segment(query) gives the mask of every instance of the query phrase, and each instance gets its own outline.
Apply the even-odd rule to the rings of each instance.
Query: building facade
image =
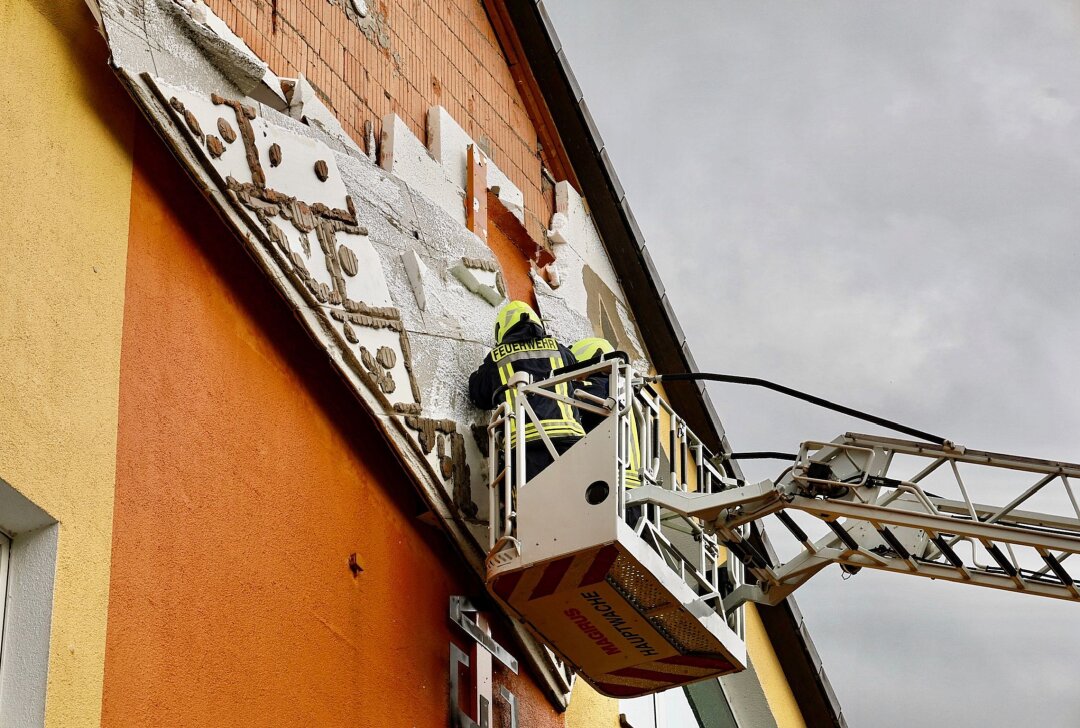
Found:
[[[305,0],[0,0],[0,55],[9,74],[8,102],[0,113],[0,222],[7,261],[0,276],[0,391],[7,415],[0,431],[0,566],[6,582],[0,674],[0,725],[24,726],[439,726],[491,711],[491,725],[613,727],[648,711],[601,695],[573,675],[528,629],[501,614],[484,592],[483,561],[487,543],[486,415],[468,404],[464,381],[491,345],[495,311],[509,297],[533,302],[560,340],[604,335],[630,354],[640,372],[686,370],[694,363],[543,7],[534,2]],[[797,612],[791,604],[767,610],[746,607],[745,634],[752,669],[705,687],[697,696],[669,695],[670,715],[692,715],[702,725],[831,725],[843,723]],[[673,384],[668,398],[716,453],[727,447],[703,388]]]

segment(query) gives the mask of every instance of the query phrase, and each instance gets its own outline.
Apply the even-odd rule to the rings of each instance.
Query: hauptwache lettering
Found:
[[[579,594],[611,627],[643,656],[648,657],[658,656],[658,651],[650,644],[646,638],[633,631],[628,624],[598,592],[583,592]],[[596,628],[576,609],[571,608],[564,612],[584,630],[583,622],[591,627]],[[580,616],[581,621],[575,618]],[[570,612],[576,613],[572,616]],[[613,654],[604,650],[609,654]]]

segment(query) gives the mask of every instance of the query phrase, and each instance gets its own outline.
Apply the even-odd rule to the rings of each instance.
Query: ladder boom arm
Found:
[[[651,503],[686,517],[700,519],[745,566],[749,580],[724,599],[727,610],[747,601],[776,604],[830,563],[839,563],[847,573],[870,568],[1080,602],[1076,580],[1080,578],[1080,555],[1080,510],[1071,478],[1080,477],[1080,465],[965,449],[947,442],[941,445],[849,433],[831,442],[806,442],[795,464],[779,480],[734,486],[712,493],[674,491],[652,485],[629,492],[627,503]],[[800,546],[791,558],[780,559],[746,536],[746,525],[774,516]],[[794,517],[815,519],[826,527],[824,535],[814,541]],[[1019,488],[1002,485],[1002,475],[1024,476],[1036,479]],[[1021,509],[1021,505],[1036,498],[1053,513]],[[955,491],[959,498],[947,498],[932,492],[945,487]],[[908,466],[908,475],[897,475],[900,460]],[[976,502],[973,492],[990,497]],[[995,495],[1004,505],[992,505]]]

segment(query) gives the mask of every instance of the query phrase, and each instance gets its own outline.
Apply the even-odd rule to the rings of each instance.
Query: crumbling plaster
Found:
[[[560,272],[568,279],[576,279],[575,270],[583,266],[589,266],[617,296],[622,302],[627,302],[618,279],[585,201],[567,181],[560,181],[555,186],[555,212],[552,217],[549,239],[554,246]]]
[[[282,110],[289,106],[275,75],[270,71],[266,62],[256,56],[243,40],[233,33],[226,23],[214,14],[202,0],[157,0],[159,5],[177,19],[180,25],[208,59],[237,85],[244,95]]]
[[[431,155],[440,166],[443,176],[460,190],[461,196],[465,194],[467,171],[467,149],[475,142],[442,106],[436,106],[429,109],[427,118],[428,146]],[[516,217],[524,224],[524,197],[522,191],[512,183],[493,161],[487,159],[487,185]]]
[[[337,117],[327,108],[312,85],[301,73],[292,85],[288,98],[289,103],[288,110],[289,115],[304,122],[309,128],[319,132],[319,138],[337,151],[355,156],[367,155],[370,159],[374,154],[374,149],[365,149],[345,131]],[[366,138],[363,142],[364,147],[369,147]]]
[[[394,114],[384,119],[378,167],[370,143],[353,141],[303,77],[285,83],[288,93],[267,95],[263,86],[282,88],[281,81],[252,60],[252,52],[197,0],[99,0],[104,29],[119,75],[193,177],[246,243],[255,260],[272,279],[360,399],[382,424],[387,438],[418,483],[432,509],[478,570],[487,541],[486,464],[473,430],[487,419],[468,402],[466,386],[469,374],[493,344],[492,320],[504,294],[499,264],[486,244],[465,226],[466,151],[474,142],[442,107],[429,111],[427,146]],[[582,199],[566,182],[558,184],[551,240],[556,243],[556,289],[534,274],[537,302],[552,334],[567,342],[602,333],[598,322],[587,317],[604,298],[623,327],[626,347],[642,369],[648,368],[642,344],[609,259]],[[487,186],[520,221],[524,196],[493,163],[488,167]],[[569,685],[551,670],[552,689],[565,692]],[[543,663],[543,650],[532,645],[533,657]]]
[[[443,107],[437,106],[429,108],[427,118],[428,145],[415,136],[402,119],[393,113],[383,118],[380,163],[382,167],[436,204],[461,225],[466,223],[465,206],[468,148],[476,143],[448,113]],[[524,222],[524,195],[492,161],[487,159],[487,186],[519,221]]]

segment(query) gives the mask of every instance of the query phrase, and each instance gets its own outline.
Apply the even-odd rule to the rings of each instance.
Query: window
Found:
[[[625,715],[626,721],[633,728],[738,728],[721,685],[718,680],[708,680],[683,688],[676,688],[649,696],[620,701],[620,710]]]
[[[4,481],[0,481],[0,612],[0,726],[43,726],[44,720],[57,540],[59,527],[56,520]]]

